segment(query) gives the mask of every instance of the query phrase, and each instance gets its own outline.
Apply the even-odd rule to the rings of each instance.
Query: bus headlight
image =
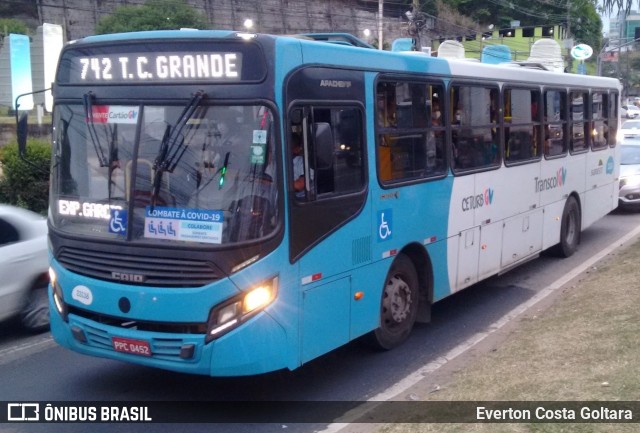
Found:
[[[207,334],[205,340],[207,343],[225,334],[235,328],[270,304],[276,297],[278,286],[278,278],[275,277],[267,281],[254,287],[248,291],[241,294],[224,303],[213,308],[210,313],[207,325]]]
[[[57,280],[57,276],[54,270],[50,267],[49,269],[50,283],[52,287],[53,298],[55,306],[57,311],[65,322],[67,321],[67,316],[68,312],[66,304],[63,297],[62,290]]]

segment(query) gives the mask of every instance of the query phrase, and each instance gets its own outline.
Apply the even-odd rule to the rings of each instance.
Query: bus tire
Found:
[[[574,197],[570,196],[566,201],[562,216],[561,222],[560,243],[555,247],[554,251],[558,256],[566,258],[572,255],[577,249],[580,240],[581,224],[581,220],[580,209],[578,203]]]
[[[384,350],[389,350],[403,343],[408,337],[415,323],[418,311],[419,297],[419,285],[417,273],[413,262],[405,254],[400,254],[395,259],[386,277],[382,295],[380,310],[380,326],[370,334],[370,341],[374,347]]]

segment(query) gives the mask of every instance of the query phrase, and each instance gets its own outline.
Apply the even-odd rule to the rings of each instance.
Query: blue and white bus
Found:
[[[551,248],[566,257],[577,249],[581,231],[618,206],[618,158],[616,139],[620,86],[618,80],[553,72],[521,66],[494,65],[378,50],[301,38],[220,31],[185,30],[93,36],[69,44],[62,51],[55,81],[49,229],[51,264],[51,331],[58,344],[80,353],[188,373],[218,376],[246,375],[296,367],[362,336],[385,350],[404,342],[416,321],[429,321],[431,304],[490,276],[504,272]]]

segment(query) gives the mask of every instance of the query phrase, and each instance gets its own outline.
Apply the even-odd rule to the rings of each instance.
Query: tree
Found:
[[[27,25],[23,22],[16,19],[12,19],[2,18],[0,21],[0,36],[6,37],[11,33],[28,35],[28,29]]]
[[[122,6],[117,8],[114,13],[101,19],[96,26],[96,33],[100,34],[152,30],[159,30],[189,28],[205,29],[209,26],[203,16],[182,0],[149,0],[142,6]]]
[[[49,179],[49,169],[51,154],[51,146],[46,140],[29,140],[27,147],[27,159],[31,161],[36,165],[30,165],[20,158],[17,143],[13,141],[0,149],[0,164],[3,173],[0,179],[0,203],[6,203],[26,208],[38,213],[46,215],[48,207]],[[35,167],[42,167],[44,170],[39,170]]]
[[[616,10],[623,10],[630,11],[635,3],[636,5],[640,5],[640,1],[636,0],[602,0],[602,7],[603,11],[609,14]]]

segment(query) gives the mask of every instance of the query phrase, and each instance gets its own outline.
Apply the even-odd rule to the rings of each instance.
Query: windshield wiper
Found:
[[[193,115],[198,108],[202,100],[206,95],[203,91],[198,91],[194,95],[183,111],[173,127],[167,125],[159,150],[153,165],[154,175],[152,187],[151,202],[152,209],[156,204],[160,189],[163,173],[166,171],[173,172],[185,152],[187,148],[184,144],[184,139],[182,132],[188,121]]]
[[[117,134],[117,130],[118,125],[116,123],[112,129],[111,137],[108,148],[109,157],[108,160],[108,197],[109,203],[111,202],[112,190],[112,186],[113,172],[116,167],[114,166],[114,162],[118,160],[116,156],[118,150],[116,147]]]
[[[83,101],[85,112],[86,120],[88,127],[90,137],[100,165],[100,167],[106,167],[109,165],[103,149],[100,145],[98,135],[95,126],[93,116],[93,100],[94,96],[92,92],[89,92],[83,95]]]

